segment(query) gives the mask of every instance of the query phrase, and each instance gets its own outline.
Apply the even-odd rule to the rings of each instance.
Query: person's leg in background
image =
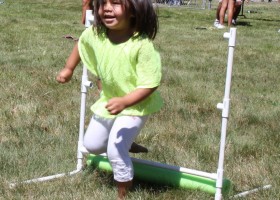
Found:
[[[222,0],[219,0],[218,6],[216,12],[216,18],[214,22],[214,26],[218,28],[219,24],[220,24],[219,21],[219,15],[221,8],[222,4]]]
[[[231,27],[232,26],[232,22],[235,6],[235,0],[228,0],[227,13],[227,17],[228,27]]]
[[[231,27],[232,23],[233,15],[234,10],[235,0],[222,0],[222,4],[221,9],[219,15],[219,21],[220,25],[216,28],[221,29],[225,28],[224,24],[225,18],[225,14],[227,11],[227,19],[228,27]]]
[[[225,28],[224,23],[225,18],[225,14],[227,10],[228,2],[230,0],[222,0],[222,2],[219,14],[219,24],[217,28],[220,29],[221,29]]]
[[[237,21],[237,19],[241,10],[242,4],[242,0],[236,0],[234,10],[232,22],[233,25],[236,25]]]

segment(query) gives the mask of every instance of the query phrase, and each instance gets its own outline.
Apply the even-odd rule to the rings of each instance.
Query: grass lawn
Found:
[[[89,167],[80,174],[47,182],[35,184],[23,184],[13,189],[9,189],[9,183],[76,170],[76,153],[79,128],[81,63],[69,84],[59,85],[55,80],[56,73],[62,68],[75,42],[64,38],[66,34],[77,38],[85,28],[81,23],[81,1],[71,0],[4,0],[0,5],[0,82],[0,199],[90,199],[94,200],[116,199],[116,188],[111,175]],[[136,157],[213,173],[217,170],[221,123],[221,112],[215,106],[223,100],[228,47],[228,42],[222,35],[230,29],[218,30],[213,27],[217,3],[212,1],[212,9],[201,9],[184,6],[180,7],[159,6],[159,32],[154,42],[162,57],[163,77],[159,90],[165,102],[164,108],[158,113],[152,116],[139,136],[137,142],[149,148],[150,152]],[[280,79],[280,20],[279,16],[280,4],[275,1],[270,3],[264,2],[250,2],[244,6],[244,16],[239,17],[237,27],[237,39],[234,57],[230,110],[225,155],[224,176],[232,181],[233,187],[228,197],[247,190],[270,184],[273,188],[248,195],[245,199],[270,200],[279,199],[280,193],[280,135],[280,96],[279,91]],[[136,181],[127,199],[190,200],[213,199],[213,196],[203,192],[182,189]],[[86,124],[92,114],[88,108],[97,98],[96,88],[88,90]],[[91,80],[96,79],[90,75]]]

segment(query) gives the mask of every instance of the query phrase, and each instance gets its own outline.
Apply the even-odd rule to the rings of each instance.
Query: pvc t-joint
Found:
[[[93,87],[93,83],[90,81],[83,81],[83,85],[87,87],[92,88]]]
[[[230,28],[230,32],[225,32],[223,35],[224,38],[229,39],[229,43],[228,45],[229,47],[233,47],[235,46],[236,36],[236,28]]]
[[[224,106],[223,103],[219,103],[218,102],[217,107],[219,110],[223,110]]]

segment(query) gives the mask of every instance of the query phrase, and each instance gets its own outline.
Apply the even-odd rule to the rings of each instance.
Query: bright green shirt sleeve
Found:
[[[95,51],[92,45],[94,45],[91,43],[95,43],[94,41],[96,40],[96,36],[92,30],[91,32],[89,28],[87,28],[83,33],[78,42],[78,46],[79,54],[84,65],[87,66],[88,70],[96,76],[97,76],[96,66],[97,59],[96,61]]]

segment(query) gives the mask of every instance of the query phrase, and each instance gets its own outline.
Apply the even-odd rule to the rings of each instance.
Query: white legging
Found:
[[[108,158],[112,167],[115,180],[119,182],[125,182],[129,181],[133,179],[134,173],[133,167],[131,159],[129,155],[129,150],[133,142],[139,133],[141,129],[147,120],[147,116],[122,116],[112,119],[103,118],[96,115],[93,115],[84,137],[84,145],[87,150],[91,153],[96,154],[107,153]]]

